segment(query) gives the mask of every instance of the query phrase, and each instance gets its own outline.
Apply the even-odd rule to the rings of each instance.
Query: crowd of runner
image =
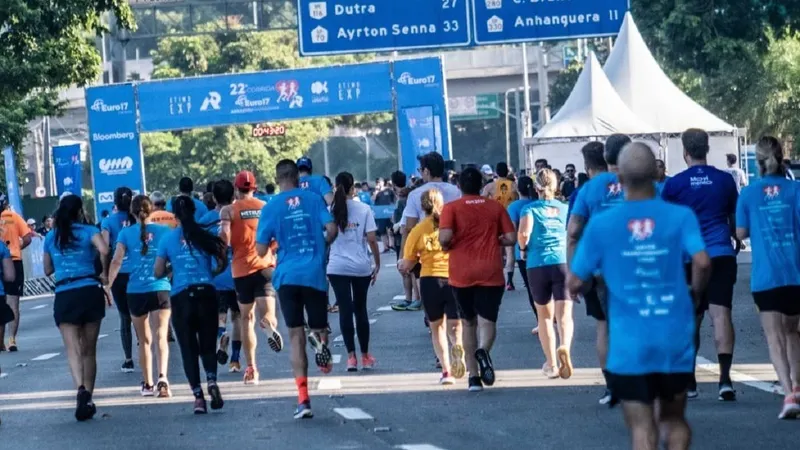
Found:
[[[709,135],[695,128],[682,134],[687,169],[669,178],[649,145],[618,134],[582,147],[585,175],[569,164],[562,175],[539,159],[531,176],[514,177],[506,163],[448,173],[438,152],[419,157],[419,179],[398,171],[372,188],[344,171],[331,180],[314,174],[311,159],[280,160],[266,192],[259,191],[254,174],[243,170],[232,180],[213,181],[202,201],[194,197],[192,179],[180,179],[178,196],[168,201],[164,194],[136,195],[126,186],[114,191],[114,209],[98,227],[87,223],[80,196],[62,196],[44,244],[44,272],[56,276],[54,319],[62,335],[77,394],[76,419],[87,420],[97,412],[92,396],[95,385],[97,339],[106,306],[115,303],[119,314],[124,372],[134,372],[133,335],[137,340],[142,396],[170,397],[169,340],[171,324],[180,349],[184,372],[194,395],[193,413],[201,414],[224,405],[216,371],[227,363],[229,373],[242,372],[245,385],[260,382],[256,363],[257,329],[263,330],[270,350],[280,352],[288,343],[298,396],[294,418],[313,417],[308,390],[308,345],[323,375],[334,367],[328,344],[329,312],[337,310],[349,371],[374,369],[377,359],[370,353],[369,290],[379,276],[382,252],[395,249],[406,298],[392,307],[399,311],[423,309],[444,386],[466,376],[470,393],[495,384],[496,374],[491,355],[504,291],[515,289],[512,276],[517,265],[527,292],[544,358],[543,375],[549,378],[571,378],[574,304],[580,302],[596,323],[598,360],[607,384],[599,403],[622,406],[635,449],[655,449],[660,439],[671,449],[687,449],[692,435],[684,416],[687,398],[698,397],[695,371],[700,325],[707,312],[713,327],[719,367],[718,400],[737,400],[731,373],[735,340],[731,311],[738,268],[736,256],[748,238],[752,249],[751,289],[766,337],[769,356],[784,394],[778,418],[800,418],[800,185],[788,178],[782,147],[777,139],[765,136],[755,145],[759,177],[749,185],[732,160],[727,171],[708,165]],[[23,273],[20,254],[34,233],[0,195],[0,256],[3,280],[1,322],[8,323],[8,348],[0,326],[3,350],[15,351]],[[395,205],[394,215],[377,219],[371,205]],[[279,333],[278,301],[289,341]]]

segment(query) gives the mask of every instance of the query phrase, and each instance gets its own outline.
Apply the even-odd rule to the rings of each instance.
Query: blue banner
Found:
[[[299,51],[303,56],[334,54],[467,46],[471,43],[471,29],[469,21],[468,0],[321,0],[298,0],[298,15]]]
[[[472,0],[474,40],[477,45],[486,45],[543,40],[561,40],[610,35],[616,35],[621,27],[624,16],[629,8],[629,0],[496,0]]]
[[[449,120],[446,97],[446,87],[444,81],[444,70],[441,57],[427,58],[395,61],[393,68],[398,115],[397,113],[400,149],[403,171],[409,174],[415,173],[418,165],[416,158],[419,154],[435,151],[441,154],[446,161],[452,158],[449,135]]]
[[[372,208],[375,220],[391,219],[396,208],[396,204],[389,205],[373,205]]]
[[[86,89],[86,97],[90,138],[93,182],[97,212],[105,210],[113,211],[113,192],[117,187],[126,186],[138,194],[145,191],[143,162],[139,134],[136,123],[134,86],[130,84],[117,84]]]
[[[4,149],[4,155],[5,175],[7,190],[6,194],[10,205],[14,212],[20,215],[23,215],[22,205],[20,195],[13,147],[9,146]]]
[[[294,119],[391,111],[393,107],[391,84],[391,68],[388,62],[353,65],[214,76],[148,82],[138,85],[141,131],[154,131]]]
[[[57,146],[53,147],[53,157],[57,187],[57,193],[60,197],[64,192],[69,192],[75,195],[81,196],[82,180],[82,166],[80,158],[80,144],[75,144],[66,146]]]

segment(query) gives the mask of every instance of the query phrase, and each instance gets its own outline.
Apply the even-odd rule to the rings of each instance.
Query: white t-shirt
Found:
[[[335,275],[356,276],[360,277],[372,275],[372,259],[369,254],[366,234],[377,230],[373,212],[370,206],[352,199],[347,199],[348,225],[346,231],[339,230],[338,236],[331,245],[329,260],[326,274]]]
[[[459,188],[452,184],[444,182],[428,182],[423,185],[413,190],[408,196],[407,203],[403,213],[401,225],[406,225],[406,218],[414,218],[420,221],[425,217],[425,213],[422,208],[421,203],[421,197],[423,193],[431,189],[437,189],[442,193],[444,204],[446,204],[461,198],[461,192]]]
[[[737,167],[730,167],[724,170],[732,175],[735,181],[739,190],[740,190],[747,185],[747,177],[743,170]]]

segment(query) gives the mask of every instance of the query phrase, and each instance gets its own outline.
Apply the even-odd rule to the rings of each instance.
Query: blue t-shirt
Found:
[[[568,199],[568,201],[567,224],[569,221],[569,219],[572,214],[574,207],[576,199],[577,199],[578,193],[583,186],[581,186],[572,192]]]
[[[229,245],[227,250],[228,258],[228,265],[226,269],[215,277],[213,281],[214,287],[219,291],[234,291],[235,289],[232,274],[232,249]],[[220,216],[219,211],[215,209],[210,211],[203,217],[199,223],[208,231],[216,236],[219,234],[220,224]]]
[[[266,203],[270,203],[268,202],[276,195],[274,194],[255,194],[254,197]]]
[[[305,286],[322,291],[327,291],[325,260],[326,245],[323,230],[324,226],[333,220],[322,197],[309,191],[295,189],[276,195],[271,202],[263,207],[257,230],[256,239],[257,244],[268,245],[274,238],[278,243],[277,265],[273,275],[273,285],[277,290],[283,285]]]
[[[201,218],[208,212],[208,209],[204,203],[196,198],[192,197],[192,200],[194,204],[196,209],[195,211],[194,218],[196,222],[200,223]],[[173,213],[172,200],[167,202],[167,212]]]
[[[124,246],[131,263],[131,269],[129,281],[127,287],[127,293],[145,293],[170,290],[170,283],[167,277],[156,279],[154,273],[155,260],[157,256],[159,243],[172,229],[166,225],[146,224],[148,247],[146,255],[141,255],[142,245],[140,234],[142,225],[137,224],[124,228],[120,234],[118,242]]]
[[[735,181],[731,175],[712,166],[702,165],[691,167],[677,174],[666,181],[661,195],[663,199],[669,202],[686,206],[693,210],[698,219],[708,254],[712,258],[722,256],[735,256],[735,250],[733,246],[729,220],[735,214],[738,191]]]
[[[657,181],[656,184],[656,190],[657,196],[661,196],[663,191],[666,184],[672,177],[670,176],[665,176],[665,177],[664,181]]]
[[[577,192],[577,196],[572,210],[570,215],[581,216],[588,221],[592,216],[609,208],[624,200],[623,190],[616,174],[609,172],[603,172],[594,176],[581,188]]]
[[[357,193],[359,200],[363,203],[368,205],[372,205],[373,203],[370,193],[362,191],[361,191]]]
[[[109,234],[109,249],[112,254],[115,252],[119,234],[122,229],[130,225],[128,212],[115,212],[104,219],[101,224],[101,231],[107,231]],[[130,273],[131,268],[129,258],[126,253],[119,273]]]
[[[800,185],[795,181],[779,176],[768,176],[755,180],[741,191],[736,212],[736,227],[749,230],[752,253],[751,276],[751,291],[756,292],[765,291],[784,286],[800,286],[800,220],[798,216],[800,197]]]
[[[518,231],[519,226],[521,213],[525,206],[534,201],[530,199],[519,199],[514,201],[508,206],[507,211],[510,217],[512,222]],[[517,242],[514,247],[515,260],[519,261],[521,259],[519,245]]]
[[[55,271],[54,275],[57,282],[71,278],[88,277],[56,286],[55,291],[56,293],[93,285],[100,286],[96,277],[95,260],[97,253],[91,238],[98,233],[97,228],[91,225],[73,224],[72,231],[75,238],[68,247],[63,250],[56,246],[55,237],[56,231],[52,230],[46,235],[44,245],[44,252],[50,255]]]
[[[566,238],[567,204],[557,200],[537,200],[525,207],[521,214],[522,218],[528,214],[533,221],[533,228],[527,246],[527,261],[526,268],[533,268],[566,263]]]
[[[4,259],[11,259],[12,257],[8,248],[3,242],[0,242],[0,262]],[[0,297],[5,295],[4,287],[4,283],[0,282]],[[0,264],[0,281],[3,277],[3,270],[1,262]]]
[[[578,245],[571,269],[575,275],[587,281],[599,270],[609,289],[608,300],[609,347],[607,368],[610,372],[622,375],[640,375],[652,373],[692,373],[694,369],[695,345],[695,310],[685,276],[683,261],[683,254],[694,255],[705,249],[697,218],[688,207],[668,203],[659,199],[639,201],[626,201],[609,211],[600,214],[590,220]]]
[[[192,285],[207,284],[211,285],[213,281],[212,267],[213,261],[211,256],[203,252],[198,248],[190,248],[183,236],[182,226],[172,230],[161,239],[158,245],[157,256],[171,262],[173,275],[172,282],[171,295],[175,296]]]
[[[323,197],[332,191],[332,186],[325,178],[319,175],[306,175],[299,178],[299,186],[301,189],[316,193]]]

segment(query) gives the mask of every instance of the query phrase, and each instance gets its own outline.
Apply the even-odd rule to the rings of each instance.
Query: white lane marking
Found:
[[[390,311],[392,310],[391,306],[387,306],[380,307],[376,310],[379,311]]]
[[[21,298],[22,301],[30,301],[48,298],[52,298],[55,296],[52,294],[45,294],[41,295],[24,297]]]
[[[337,378],[323,378],[318,382],[317,390],[336,390],[342,388],[341,380]]]
[[[332,360],[334,364],[338,364],[341,362],[342,356],[341,354],[336,354],[332,355]]]
[[[445,450],[441,448],[430,444],[408,444],[402,445],[395,447],[403,450]]]
[[[397,267],[397,264],[385,264],[385,267],[389,268],[393,267]]]
[[[374,417],[359,408],[334,408],[334,412],[340,415],[345,419],[350,420],[374,420]]]
[[[397,301],[404,300],[406,299],[405,295],[397,295],[393,297],[393,300]]]
[[[31,310],[36,310],[44,308],[45,308],[49,305],[44,304],[43,305],[39,305],[31,308]]]
[[[377,319],[370,319],[369,322],[370,325],[375,324],[377,321]]]
[[[784,395],[782,388],[778,385],[774,385],[771,383],[760,380],[752,376],[739,372],[735,370],[731,370],[731,379],[736,382],[770,393]],[[715,374],[719,375],[720,371],[717,363],[715,363],[701,356],[697,356],[697,367],[706,370]]]
[[[333,341],[334,342],[341,342],[343,341],[343,337],[344,336],[340,335],[336,337],[335,337]]]
[[[42,361],[51,359],[59,355],[61,353],[48,353],[36,357],[31,360],[34,361]]]
[[[7,377],[9,375],[6,373],[0,373],[0,379]]]
[[[108,336],[108,334],[100,334],[98,337],[98,339],[100,339],[104,338]]]

